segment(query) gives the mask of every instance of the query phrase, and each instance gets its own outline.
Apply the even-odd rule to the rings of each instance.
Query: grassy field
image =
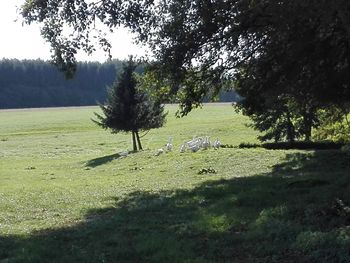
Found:
[[[256,132],[246,127],[248,119],[234,112],[230,105],[208,105],[181,119],[174,118],[176,106],[168,106],[169,113],[166,127],[150,131],[142,140],[145,150],[120,159],[117,153],[131,148],[130,134],[112,134],[97,127],[90,120],[97,108],[51,109],[24,111],[0,111],[0,263],[13,262],[350,262],[350,156],[336,150],[318,151],[279,150],[224,148],[217,150],[211,149],[194,153],[180,153],[178,149],[181,143],[195,136],[210,135],[212,140],[219,138],[223,144],[236,145],[242,142],[256,143]],[[155,157],[156,150],[164,146],[170,136],[174,139],[175,150]],[[212,167],[217,173],[202,173]]]

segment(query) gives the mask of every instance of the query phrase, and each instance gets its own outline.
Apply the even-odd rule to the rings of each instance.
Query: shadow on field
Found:
[[[121,155],[117,153],[117,154],[108,155],[106,156],[100,157],[93,159],[89,160],[86,164],[87,167],[95,168],[96,167],[107,163],[120,158],[121,156]]]
[[[33,234],[26,238],[12,236],[0,238],[0,262],[184,262],[349,262],[350,231],[346,227],[350,222],[346,207],[342,207],[334,200],[341,200],[343,205],[350,204],[349,187],[350,166],[349,157],[337,151],[322,151],[324,152],[288,154],[284,163],[275,166],[270,173],[256,176],[206,182],[193,189],[159,193],[133,192],[122,200],[115,199],[115,207],[91,210],[87,213],[85,222],[72,227],[42,231]],[[328,183],[311,185],[296,183],[305,180],[320,180]]]

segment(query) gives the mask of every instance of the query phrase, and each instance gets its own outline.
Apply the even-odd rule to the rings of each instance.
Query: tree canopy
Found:
[[[136,33],[138,41],[149,46],[153,52],[154,62],[151,70],[170,85],[170,92],[179,94],[183,115],[199,104],[206,97],[215,97],[222,88],[229,89],[235,87],[244,98],[242,105],[248,115],[259,114],[261,108],[268,108],[289,98],[292,102],[305,107],[304,117],[310,118],[308,126],[312,125],[311,111],[333,105],[346,109],[350,101],[350,2],[346,0],[329,1],[325,0],[252,0],[170,0],[166,1],[138,0],[114,1],[110,0],[96,1],[70,0],[27,0],[22,9],[22,15],[27,23],[38,22],[42,24],[42,35],[52,46],[54,62],[69,75],[74,72],[74,55],[79,48],[91,53],[95,47],[92,41],[93,35],[97,35],[98,42],[107,52],[111,49],[106,38],[94,25],[103,24],[110,30],[122,25]]]
[[[350,36],[350,3],[345,0],[328,1],[324,0],[297,1],[257,0],[253,1],[195,0],[176,0],[162,1],[144,0],[114,1],[110,0],[98,1],[68,0],[26,0],[22,8],[22,15],[27,23],[38,22],[42,25],[42,35],[51,44],[54,61],[68,72],[72,72],[75,61],[74,55],[79,48],[89,53],[95,49],[94,37],[98,38],[98,43],[108,52],[110,48],[106,37],[97,27],[98,23],[104,24],[111,30],[122,25],[137,33],[138,40],[151,46],[156,59],[162,66],[163,73],[170,73],[177,82],[184,80],[190,72],[201,72],[200,76],[196,75],[196,80],[215,79],[219,80],[228,75],[232,75],[240,65],[260,58],[271,59],[282,63],[278,69],[266,70],[274,75],[288,68],[289,74],[284,76],[294,81],[296,77],[306,73],[301,70],[306,65],[311,74],[315,71],[328,74],[320,74],[318,88],[327,90],[336,96],[340,93],[327,87],[341,86],[348,82],[347,65]],[[349,87],[340,90],[349,98]]]

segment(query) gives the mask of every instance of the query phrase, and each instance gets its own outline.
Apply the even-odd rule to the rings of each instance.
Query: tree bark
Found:
[[[288,111],[287,114],[287,140],[291,143],[293,143],[295,140],[295,129],[291,119],[290,113]]]
[[[305,140],[306,142],[310,142],[311,140],[311,127],[307,127],[307,130],[305,134]]]
[[[135,132],[136,136],[139,150],[143,150],[142,147],[139,135],[138,131]]]
[[[312,122],[311,117],[307,114],[308,115],[304,116],[304,123],[305,131],[304,129],[305,137],[305,141],[307,142],[311,141],[312,124]]]
[[[136,138],[135,133],[136,132],[132,131],[132,135],[133,147],[133,151],[136,152],[137,152]]]

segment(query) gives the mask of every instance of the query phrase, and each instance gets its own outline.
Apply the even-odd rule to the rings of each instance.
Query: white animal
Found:
[[[155,156],[159,156],[160,154],[164,153],[164,151],[161,147],[160,150],[159,148],[155,154]]]
[[[192,152],[197,152],[200,148],[200,144],[195,144],[190,146],[189,147]]]
[[[186,151],[186,143],[184,142],[180,147],[180,153],[182,153]]]
[[[213,145],[215,149],[216,149],[220,148],[221,144],[220,140],[217,138],[214,143],[214,145]]]
[[[120,157],[124,157],[128,156],[128,151],[124,151],[119,153]]]
[[[173,147],[172,140],[172,138],[170,137],[167,144],[166,145],[166,151],[172,151]]]
[[[190,141],[187,142],[187,144],[190,149],[193,148],[198,148],[196,147],[200,148],[202,144],[203,140],[203,139],[199,137],[200,138],[195,138]]]
[[[211,137],[207,136],[206,136],[202,143],[201,147],[204,149],[208,149],[209,148],[211,144],[209,138]]]

